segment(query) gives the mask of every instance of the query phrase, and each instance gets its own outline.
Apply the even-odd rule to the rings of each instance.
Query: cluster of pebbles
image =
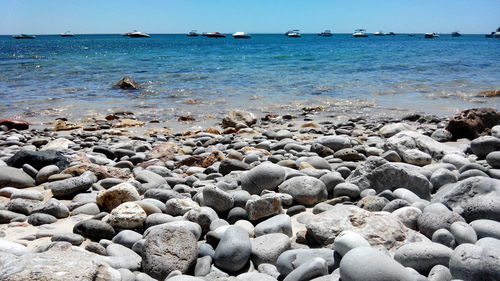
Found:
[[[304,121],[290,117],[270,116],[257,120],[250,112],[236,111],[228,114],[219,126],[201,131],[147,136],[119,134],[112,130],[56,132],[52,130],[7,130],[0,134],[0,280],[186,280],[314,280],[371,281],[394,280],[500,280],[500,128],[497,115],[496,126],[481,129],[480,136],[471,140],[463,138],[455,139],[453,133],[446,130],[448,121],[434,116],[410,116],[405,118],[370,120],[358,117],[345,121]]]

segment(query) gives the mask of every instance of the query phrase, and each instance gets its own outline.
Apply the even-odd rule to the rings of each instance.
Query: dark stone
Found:
[[[219,171],[222,175],[226,175],[233,171],[239,171],[250,170],[251,166],[241,161],[233,159],[226,159],[221,162],[219,167]]]
[[[67,168],[70,162],[60,151],[49,150],[43,151],[35,151],[21,150],[14,155],[6,161],[7,165],[13,167],[22,168],[24,164],[28,164],[38,170],[46,166],[50,165],[54,165],[58,166],[61,171]]]
[[[74,233],[79,234],[94,241],[98,241],[102,239],[106,239],[111,240],[115,236],[115,232],[112,226],[104,222],[98,220],[94,220],[85,220],[78,223],[74,226],[73,231]]]
[[[21,120],[1,120],[0,122],[0,126],[6,126],[9,130],[14,129],[21,130],[25,130],[29,129],[29,124],[27,121]]]
[[[311,146],[311,152],[315,152],[316,153],[320,156],[322,157],[326,157],[334,154],[334,151],[330,148],[318,143],[313,143]]]
[[[475,108],[471,109],[468,109],[458,113],[450,120],[446,128],[450,132],[452,133],[454,139],[465,138],[474,139],[480,136],[480,135],[487,134],[492,127],[496,125],[500,124],[500,112],[493,108]]]
[[[132,78],[128,76],[125,76],[114,85],[115,88],[118,88],[126,90],[134,90],[139,88],[140,87],[138,83]]]

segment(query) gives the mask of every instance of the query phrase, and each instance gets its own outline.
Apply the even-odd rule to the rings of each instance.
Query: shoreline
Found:
[[[496,109],[476,109],[445,117],[400,110],[381,116],[375,115],[372,107],[347,102],[328,107],[319,105],[297,106],[288,113],[230,111],[199,120],[202,125],[181,121],[150,123],[140,116],[126,113],[100,114],[98,119],[71,130],[54,131],[55,126],[67,129],[80,126],[78,119],[51,124],[34,124],[27,130],[0,131],[0,140],[0,275],[9,280],[30,280],[31,271],[52,280],[83,280],[99,274],[105,280],[210,280],[235,276],[237,280],[289,280],[294,278],[326,280],[352,279],[362,281],[376,273],[389,280],[395,274],[407,280],[430,277],[436,270],[465,281],[480,276],[499,276],[495,263],[498,253],[485,252],[490,238],[497,241],[500,228],[494,203],[500,199],[500,112]],[[459,260],[460,256],[470,256],[481,250],[481,258],[486,267]],[[75,262],[89,266],[67,268]],[[39,259],[47,262],[37,265],[31,261]]]

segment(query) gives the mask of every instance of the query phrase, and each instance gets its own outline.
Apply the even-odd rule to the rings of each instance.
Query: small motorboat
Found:
[[[425,33],[424,36],[424,38],[436,38],[440,36],[436,33]]]
[[[368,37],[368,34],[367,34],[365,29],[356,29],[354,33],[353,34],[354,37]]]
[[[291,37],[301,37],[301,35],[299,31],[300,30],[290,30],[292,31],[287,31],[285,34],[286,36]]]
[[[333,35],[331,31],[330,30],[326,30],[318,34],[318,36],[329,37]]]
[[[219,32],[209,32],[207,33],[203,33],[202,36],[204,36],[214,38],[223,38],[227,36]]]
[[[454,37],[459,37],[462,35],[457,31],[455,31],[451,33],[451,36]]]
[[[243,32],[235,32],[232,36],[237,39],[247,39],[251,38],[251,35],[247,33]]]
[[[381,31],[379,31],[372,34],[375,36],[383,36],[386,34]]]
[[[190,31],[188,34],[187,32],[187,36],[192,37],[199,36],[199,35],[196,30],[194,30]]]
[[[67,31],[63,33],[58,34],[62,37],[74,37],[74,34],[69,31]]]
[[[500,38],[500,27],[498,28],[497,28],[496,32],[492,33],[492,37],[496,38]]]
[[[33,35],[22,34],[18,34],[20,35],[13,35],[12,38],[19,39],[34,39],[37,37]]]
[[[389,32],[389,33],[384,34],[386,35],[393,36],[397,35],[393,32]]]
[[[416,35],[412,33],[411,33],[409,34],[408,35],[408,36],[413,37]]]
[[[122,36],[135,37],[135,38],[142,37],[149,37],[151,36],[147,34],[136,30],[132,31],[134,32],[129,32],[122,34]]]

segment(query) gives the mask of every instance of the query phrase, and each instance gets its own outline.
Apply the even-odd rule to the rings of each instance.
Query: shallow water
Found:
[[[481,91],[500,89],[500,40],[485,38],[481,35],[467,35],[457,38],[445,35],[435,39],[424,39],[422,34],[412,37],[405,35],[359,38],[346,34],[323,37],[307,34],[300,38],[289,38],[282,35],[255,34],[252,39],[189,37],[182,35],[153,35],[149,38],[130,38],[117,35],[78,35],[72,39],[55,36],[39,36],[33,40],[16,40],[6,36],[0,36],[0,107],[3,117],[15,116],[37,118],[50,118],[54,116],[90,116],[118,110],[141,112],[151,118],[168,120],[182,114],[204,115],[217,114],[235,108],[245,108],[261,112],[293,111],[305,104],[328,106],[330,112],[342,113],[349,109],[355,112],[416,110],[442,115],[448,115],[460,109],[481,106],[500,107],[500,98],[480,98],[475,96]],[[124,91],[112,88],[113,83],[128,74],[146,87],[137,91]]]

